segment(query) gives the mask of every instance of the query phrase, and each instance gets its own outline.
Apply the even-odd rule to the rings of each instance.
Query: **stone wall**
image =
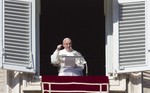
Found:
[[[6,93],[6,84],[5,86],[6,80],[6,71],[1,69],[0,70],[0,93]]]

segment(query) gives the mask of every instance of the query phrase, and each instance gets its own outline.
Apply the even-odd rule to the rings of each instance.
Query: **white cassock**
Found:
[[[55,50],[55,51],[51,56],[51,63],[55,65],[59,65],[60,67],[58,76],[83,76],[83,70],[86,63],[87,63],[80,53],[74,50],[70,52],[69,52],[64,49],[60,50]],[[67,60],[64,59],[66,58],[62,56],[79,56],[79,58],[75,58],[75,62],[76,66],[74,67],[66,67],[65,65],[65,61],[69,61]],[[68,60],[70,61],[72,60]]]

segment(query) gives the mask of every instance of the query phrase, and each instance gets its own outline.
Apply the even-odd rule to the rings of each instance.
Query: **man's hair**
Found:
[[[69,38],[67,37],[63,39],[63,44],[66,40],[70,40],[71,42],[73,41]]]

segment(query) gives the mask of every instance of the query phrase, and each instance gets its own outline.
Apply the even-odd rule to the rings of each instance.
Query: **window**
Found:
[[[0,3],[0,7],[4,7],[0,9],[0,23],[1,21],[0,30],[0,54],[1,52],[0,59],[0,67],[4,69],[14,70],[28,72],[35,73],[37,68],[36,69],[36,64],[37,64],[39,60],[37,56],[38,56],[38,44],[36,43],[38,39],[38,31],[36,28],[36,19],[35,4],[35,0],[1,0]]]
[[[55,50],[58,44],[61,44],[63,39],[66,37],[70,37],[72,39],[73,43],[73,49],[74,49],[80,52],[84,57],[87,62],[88,66],[88,75],[92,76],[97,75],[105,75],[105,23],[104,8],[103,10],[104,4],[104,0],[81,0],[83,1],[75,0],[64,1],[56,0],[41,0],[41,11],[42,11],[40,19],[41,24],[40,29],[41,27],[40,36],[40,52],[41,58],[40,56],[41,62],[41,71],[40,75],[58,75],[58,72],[59,68],[51,64],[50,56]]]

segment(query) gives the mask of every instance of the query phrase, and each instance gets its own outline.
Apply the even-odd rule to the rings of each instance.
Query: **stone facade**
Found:
[[[0,93],[6,93],[6,71],[5,70],[1,70],[0,68]]]
[[[33,74],[24,73],[20,73],[12,71],[8,71],[0,69],[0,93],[42,93],[41,90],[41,83],[39,78],[32,75]],[[126,86],[126,89],[124,91],[120,91],[114,90],[116,91],[110,91],[110,93],[149,93],[150,89],[150,71],[146,71],[146,72],[141,73],[143,74],[138,74],[138,75],[134,77],[132,76],[136,74],[129,74],[127,78],[126,76],[126,83],[124,87]],[[140,77],[141,76],[143,77]]]

